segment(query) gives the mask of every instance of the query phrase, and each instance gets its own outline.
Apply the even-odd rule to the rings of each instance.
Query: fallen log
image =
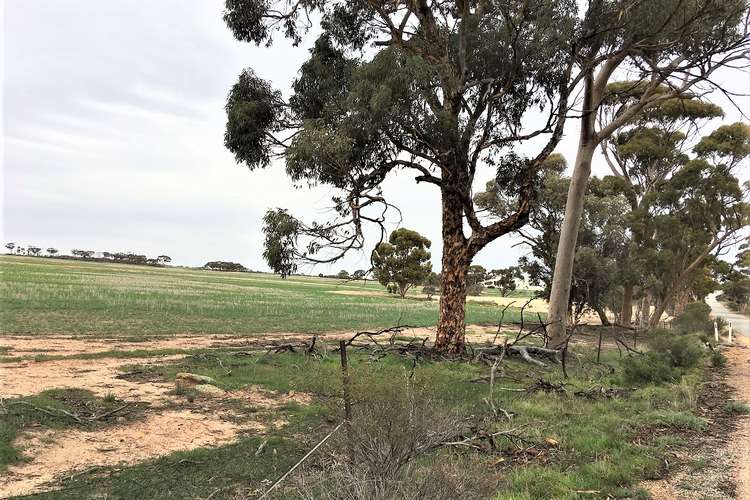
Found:
[[[547,364],[541,361],[534,356],[545,358],[558,365],[561,361],[562,350],[541,347],[524,345],[510,345],[505,347],[506,355],[519,357],[528,363],[547,368]],[[475,348],[477,355],[491,356],[502,355],[503,346],[495,346],[488,348]]]

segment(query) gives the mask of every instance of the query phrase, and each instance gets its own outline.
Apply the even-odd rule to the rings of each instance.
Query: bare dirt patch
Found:
[[[0,380],[4,381],[0,387],[0,398],[8,398],[34,395],[46,390],[65,388],[88,389],[101,397],[110,393],[126,401],[141,401],[159,405],[165,402],[167,392],[173,388],[173,384],[163,383],[141,383],[116,377],[120,374],[120,366],[136,364],[143,366],[162,364],[180,359],[182,355],[151,358],[140,358],[133,360],[106,358],[89,360],[83,359],[71,359],[36,362],[26,361],[0,364]]]
[[[310,404],[310,396],[302,393],[279,394],[256,387],[248,387],[188,405],[178,396],[170,394],[176,386],[158,377],[121,376],[124,365],[132,373],[181,359],[184,355],[167,356],[123,359],[105,357],[93,359],[70,358],[39,361],[22,360],[0,364],[0,399],[34,395],[46,390],[68,388],[89,390],[101,397],[112,395],[127,402],[148,402],[141,419],[120,422],[109,427],[89,430],[71,428],[55,430],[25,429],[15,443],[29,461],[10,467],[0,480],[0,498],[27,494],[54,489],[60,486],[59,480],[89,468],[99,466],[107,467],[133,464],[177,451],[227,444],[243,432],[266,432],[270,426],[277,427],[286,424],[282,419],[260,421],[261,416],[238,415],[231,405],[223,405],[229,400],[240,400],[257,409],[277,408],[289,402]],[[67,346],[64,338],[3,338],[16,353],[29,351],[28,344],[42,350],[47,345],[56,352],[70,355],[113,350],[114,345],[93,341],[68,339],[71,343]],[[217,342],[223,346],[221,339],[207,337],[195,339],[173,339],[181,345],[212,346]],[[118,351],[131,346],[142,349],[144,343],[119,344]],[[148,342],[148,348],[164,348],[164,341]]]
[[[221,335],[187,336],[160,338],[151,338],[140,341],[114,338],[97,338],[87,339],[65,335],[39,336],[0,336],[0,349],[7,351],[4,356],[11,358],[44,355],[70,356],[118,351],[181,349],[190,349],[239,347],[265,340],[283,339],[287,337],[296,338],[298,334],[281,334],[242,337]]]
[[[96,466],[130,465],[177,451],[224,444],[233,440],[240,431],[251,429],[264,430],[260,423],[239,425],[233,422],[187,411],[165,411],[149,415],[143,420],[102,430],[91,431],[73,430],[49,430],[24,433],[19,442],[26,456],[32,457],[30,462],[17,466],[12,466],[0,480],[0,497],[4,498],[19,495],[26,495],[55,488],[55,482],[71,475],[71,471],[80,471]]]

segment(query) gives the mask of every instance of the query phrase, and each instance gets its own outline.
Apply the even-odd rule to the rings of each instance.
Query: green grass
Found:
[[[392,326],[398,323],[416,326],[434,326],[438,316],[438,301],[415,300],[419,295],[403,299],[381,294],[384,290],[378,283],[344,282],[333,279],[294,276],[284,280],[274,275],[257,273],[225,273],[173,268],[162,268],[64,260],[2,256],[0,260],[0,334],[60,334],[138,336],[198,334],[316,333]],[[468,303],[467,308],[467,323],[491,324],[498,320],[499,307],[491,304]],[[517,311],[509,310],[505,316],[506,323],[518,319]]]
[[[544,448],[544,439],[553,437],[560,445],[545,452],[542,458],[514,464],[513,446],[506,440],[495,455],[456,451],[458,462],[475,467],[477,460],[485,474],[495,474],[495,499],[579,499],[582,491],[598,491],[594,498],[615,497],[642,497],[636,481],[661,476],[664,455],[679,442],[683,429],[702,430],[705,423],[691,413],[693,404],[679,384],[662,387],[645,386],[625,398],[589,400],[574,395],[575,391],[601,385],[612,388],[619,385],[618,375],[610,374],[591,362],[592,353],[585,353],[583,360],[568,367],[572,377],[564,381],[558,369],[541,371],[511,359],[505,363],[505,376],[498,379],[493,396],[495,404],[514,415],[512,423],[499,416],[494,426],[499,429],[523,425],[526,446]],[[207,498],[231,498],[267,487],[341,419],[341,378],[338,358],[334,353],[321,360],[294,354],[240,356],[228,351],[214,351],[212,356],[194,355],[179,364],[151,368],[169,382],[179,370],[211,376],[224,389],[238,389],[251,384],[282,392],[303,391],[312,394],[315,402],[310,406],[287,405],[280,410],[290,424],[272,433],[266,450],[259,458],[254,455],[262,439],[248,436],[229,446],[177,453],[133,467],[84,475],[66,483],[63,491],[47,493],[40,498]],[[425,381],[433,388],[442,408],[476,416],[487,415],[488,384],[469,382],[472,378],[486,374],[487,369],[475,364],[420,362],[413,383]],[[350,360],[355,394],[365,394],[368,387],[403,386],[410,375],[411,361],[392,355],[372,364],[365,355],[351,353]],[[566,393],[519,393],[500,389],[529,387],[537,378],[566,383]],[[619,368],[617,353],[605,352],[602,361]],[[641,438],[651,428],[660,428],[659,437],[651,441]],[[698,380],[698,369],[688,373],[683,385]],[[506,457],[508,464],[497,469],[497,457]]]
[[[750,405],[740,401],[730,401],[725,404],[724,410],[725,412],[739,415],[743,415],[750,414]]]

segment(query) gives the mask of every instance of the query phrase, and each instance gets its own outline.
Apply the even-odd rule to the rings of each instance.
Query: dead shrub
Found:
[[[484,498],[479,492],[486,491],[474,475],[467,471],[466,464],[470,457],[453,455],[445,450],[437,451],[441,444],[454,438],[467,428],[467,419],[456,412],[444,410],[438,397],[428,384],[405,377],[403,384],[394,384],[371,373],[366,376],[354,377],[352,383],[353,408],[351,426],[344,426],[325,448],[318,459],[301,470],[277,498],[344,500],[428,499]]]

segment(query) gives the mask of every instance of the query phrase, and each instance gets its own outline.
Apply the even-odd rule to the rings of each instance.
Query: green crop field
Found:
[[[428,300],[416,292],[404,300],[387,295],[378,283],[349,282],[333,279],[310,277],[291,277],[283,280],[274,275],[259,273],[226,273],[176,268],[161,268],[66,260],[2,256],[0,260],[2,279],[0,291],[0,331],[5,334],[58,334],[136,336],[209,334],[310,333],[353,330],[397,325],[430,326],[437,324],[438,299]],[[467,322],[473,324],[493,324],[499,319],[500,307],[490,304],[468,303]],[[505,321],[518,320],[518,313],[510,310],[505,313]]]

